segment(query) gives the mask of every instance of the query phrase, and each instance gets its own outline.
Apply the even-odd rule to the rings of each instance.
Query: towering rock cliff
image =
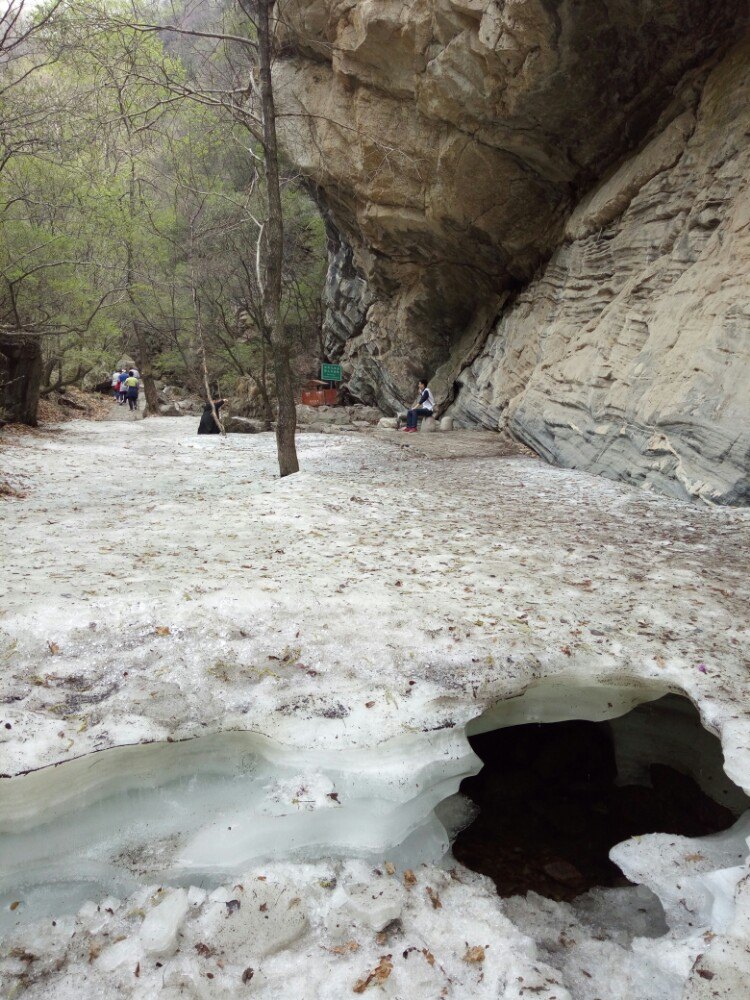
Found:
[[[326,347],[343,364],[357,393],[392,410],[411,397],[416,376],[430,371],[438,397],[462,423],[509,429],[551,461],[651,484],[672,493],[729,503],[750,502],[750,348],[747,331],[748,194],[750,47],[741,40],[747,16],[746,2],[618,0],[416,0],[412,2],[291,0],[279,27],[276,78],[281,131],[287,152],[314,187],[331,229]]]

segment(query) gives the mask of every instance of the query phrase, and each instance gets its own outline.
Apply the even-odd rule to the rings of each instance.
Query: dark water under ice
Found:
[[[629,884],[608,855],[610,847],[633,836],[661,832],[697,837],[727,829],[741,812],[744,798],[738,789],[727,790],[728,781],[721,772],[720,742],[701,728],[698,715],[687,700],[671,696],[638,708],[613,724],[579,721],[515,726],[470,737],[473,749],[485,763],[480,773],[463,781],[460,789],[481,809],[475,821],[459,834],[453,846],[454,856],[466,866],[493,879],[501,897],[534,892],[558,900],[569,900],[594,886],[615,887]]]

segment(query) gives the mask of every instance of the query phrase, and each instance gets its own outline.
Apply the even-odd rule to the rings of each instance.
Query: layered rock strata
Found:
[[[676,495],[736,504],[750,503],[750,359],[748,285],[750,199],[746,180],[750,166],[750,45],[741,45],[711,73],[696,97],[695,110],[685,111],[579,204],[567,223],[564,240],[540,276],[528,285],[498,321],[478,359],[459,376],[460,388],[452,413],[468,423],[510,428],[515,435],[552,461],[651,486]]]
[[[463,421],[494,427],[505,425],[551,460],[648,482],[675,493],[731,502],[746,501],[747,439],[731,440],[741,393],[715,413],[714,384],[722,378],[722,361],[743,356],[735,330],[742,324],[740,250],[743,52],[735,52],[705,79],[746,20],[746,3],[587,4],[469,0],[337,4],[329,0],[296,0],[285,7],[276,73],[280,128],[286,150],[314,187],[333,234],[328,289],[327,345],[365,401],[395,411],[412,395],[415,378],[424,371],[434,374],[443,404],[460,388],[455,412]],[[592,375],[592,353],[576,350],[583,327],[606,370]],[[646,316],[644,303],[655,291],[662,302],[660,317]],[[665,292],[681,279],[694,290],[692,303],[678,287],[675,301]],[[722,242],[723,226],[736,224],[732,247]],[[712,275],[693,266],[710,257]],[[694,359],[706,342],[711,361]],[[640,304],[628,311],[622,296]],[[662,330],[651,344],[651,325]]]

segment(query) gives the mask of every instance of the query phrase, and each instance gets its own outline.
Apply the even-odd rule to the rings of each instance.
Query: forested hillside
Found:
[[[196,11],[154,5],[135,14],[132,6],[56,1],[30,12],[17,2],[2,21],[0,76],[0,399],[3,419],[35,424],[38,398],[72,384],[90,387],[104,381],[123,356],[138,363],[150,412],[156,412],[155,377],[181,384],[203,395],[210,383],[225,393],[250,388],[262,399],[272,387],[267,340],[262,333],[258,246],[264,215],[262,157],[247,108],[252,62],[244,55],[242,39],[252,44],[254,28],[232,5],[201,3]],[[283,314],[295,356],[303,367],[319,354],[320,295],[325,269],[325,240],[322,219],[295,172],[281,164],[284,215]],[[183,32],[149,30],[147,25],[179,22]]]

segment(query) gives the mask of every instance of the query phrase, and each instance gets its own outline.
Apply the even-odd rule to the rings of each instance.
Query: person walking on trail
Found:
[[[119,372],[118,383],[118,400],[120,405],[124,405],[126,398],[126,392],[124,383],[128,376],[128,372],[124,368]]]
[[[137,411],[138,405],[138,379],[134,374],[131,370],[123,383],[130,411]]]
[[[407,415],[407,425],[404,429],[404,432],[417,432],[418,418],[423,417],[432,417],[434,410],[434,399],[428,385],[426,378],[419,381],[419,399],[416,407],[408,410]]]
[[[112,373],[111,380],[111,388],[114,400],[119,400],[120,392],[120,372],[116,370]]]
[[[221,398],[206,401],[201,417],[197,433],[200,434],[218,434],[222,431],[214,418],[212,407],[216,410],[217,418],[221,407],[226,403],[226,399]]]

